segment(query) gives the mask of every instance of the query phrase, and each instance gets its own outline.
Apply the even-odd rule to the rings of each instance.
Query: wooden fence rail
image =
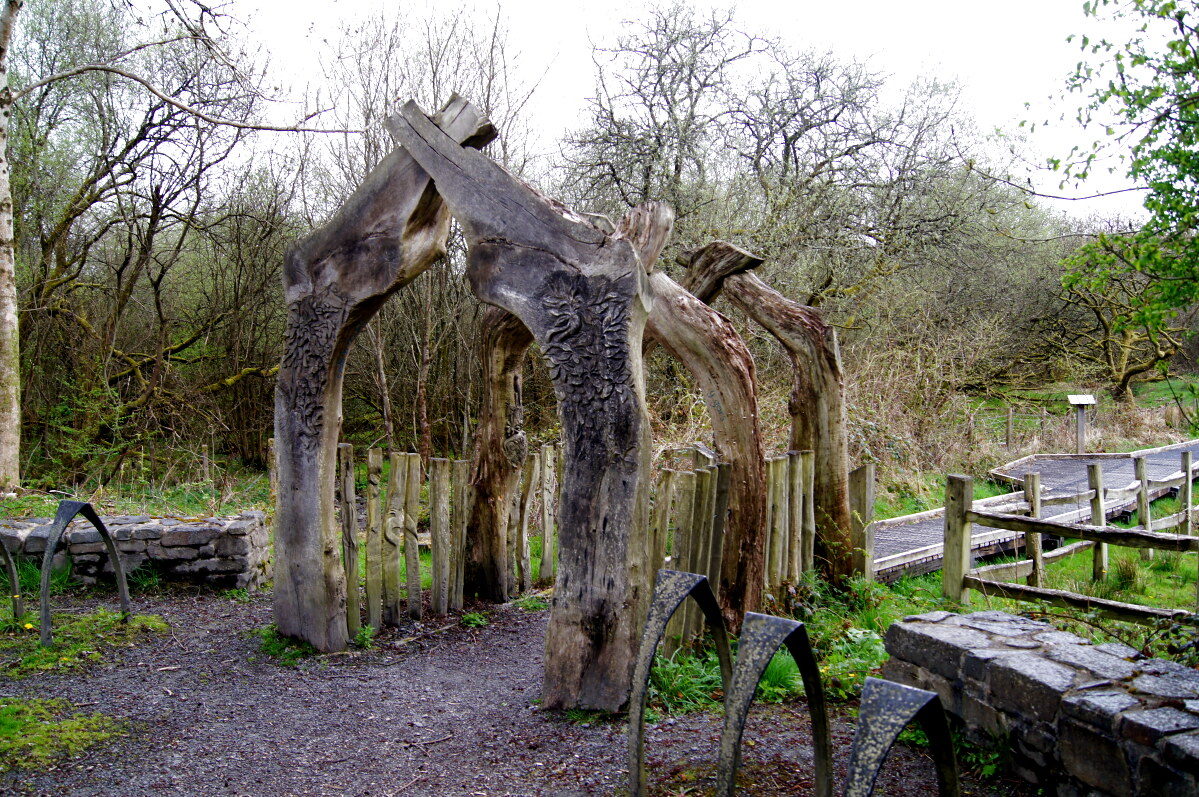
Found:
[[[976,508],[969,498],[972,494],[972,479],[967,476],[948,476],[944,522],[943,594],[956,601],[968,603],[970,590],[1020,600],[1036,600],[1058,605],[1097,611],[1121,620],[1149,624],[1190,615],[1187,611],[1138,606],[1044,587],[1043,563],[1089,547],[1094,553],[1092,576],[1095,581],[1107,578],[1107,546],[1112,545],[1151,551],[1199,552],[1199,537],[1194,536],[1193,479],[1195,475],[1190,451],[1183,451],[1180,471],[1165,480],[1147,480],[1143,457],[1134,461],[1139,528],[1127,529],[1107,526],[1107,516],[1112,506],[1125,504],[1135,496],[1128,489],[1105,489],[1101,462],[1088,465],[1088,490],[1070,497],[1074,501],[1090,501],[1088,524],[1038,517],[1044,506],[1052,502],[1040,498],[1039,474],[1031,473],[1025,478],[1031,516]],[[972,525],[976,523],[998,530],[1022,533],[1032,558],[1023,561],[971,568]],[[1182,511],[1154,520],[1149,506],[1153,495],[1177,488]],[[1045,535],[1083,541],[1042,555],[1040,540]],[[1029,578],[1029,585],[1007,583],[1003,578]]]

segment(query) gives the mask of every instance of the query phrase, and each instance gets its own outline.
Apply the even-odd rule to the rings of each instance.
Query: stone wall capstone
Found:
[[[889,627],[885,645],[892,657],[883,668],[884,678],[939,693],[945,709],[961,720],[969,735],[980,741],[1007,739],[1017,774],[1062,796],[1166,797],[1199,794],[1199,671],[1171,661],[1141,657],[1136,650],[1118,643],[1095,644],[1042,622],[994,610],[962,615],[942,611],[907,617]]]
[[[143,514],[102,517],[103,522],[112,535],[127,573],[148,562],[167,580],[209,584],[218,588],[259,589],[270,577],[269,536],[263,511],[246,511],[233,518],[152,518]],[[103,573],[113,573],[100,533],[87,520],[79,519],[70,524],[56,555],[56,564],[65,564],[69,557],[72,565],[72,577],[83,583],[95,583]],[[45,550],[52,518],[0,521],[0,538],[11,554],[40,562]]]

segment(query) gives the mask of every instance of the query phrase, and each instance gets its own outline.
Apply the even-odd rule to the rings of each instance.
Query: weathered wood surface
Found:
[[[470,509],[472,489],[470,482],[470,462],[466,460],[455,460],[452,465],[451,478],[452,501],[450,599],[450,610],[459,610],[464,607],[464,568],[467,522]]]
[[[386,512],[382,545],[383,579],[383,617],[385,625],[394,626],[399,624],[402,614],[400,571],[400,559],[404,541],[404,499],[406,490],[407,462],[406,455],[392,451],[389,455],[389,471],[386,498]]]
[[[461,224],[469,245],[467,275],[475,295],[516,315],[529,328],[549,363],[563,430],[564,471],[561,486],[559,572],[547,632],[543,705],[548,708],[581,707],[619,711],[626,703],[642,619],[649,594],[646,542],[650,442],[641,356],[642,337],[652,298],[643,262],[657,258],[629,241],[665,240],[661,234],[647,233],[637,225],[655,223],[652,217],[627,223],[612,236],[521,183],[484,155],[460,146],[411,102],[387,121],[390,132],[436,181],[437,190]]]
[[[348,635],[352,638],[358,633],[361,623],[359,580],[359,566],[360,550],[358,532],[354,469],[354,453],[352,444],[338,444],[339,477],[339,496],[341,523],[342,564],[348,589],[345,598],[345,615]]]
[[[660,271],[653,271],[653,262],[645,262],[655,300],[646,327],[646,348],[657,342],[691,372],[703,396],[712,426],[713,440],[719,461],[730,464],[728,511],[721,542],[721,573],[712,582],[728,627],[735,634],[745,612],[760,609],[765,553],[765,461],[757,405],[757,391],[754,361],[743,339],[729,320]]]
[[[404,551],[408,616],[415,620],[421,619],[423,611],[422,598],[421,569],[418,532],[419,504],[423,477],[421,459],[419,454],[410,453],[405,455],[406,467],[404,505]]]
[[[505,602],[509,591],[508,566],[508,530],[512,499],[529,448],[523,429],[522,366],[534,336],[518,317],[500,307],[487,307],[483,313],[482,324],[481,359],[483,370],[483,392],[478,424],[476,428],[471,480],[473,495],[467,531],[467,545],[464,568],[464,591],[466,595],[493,602]]]
[[[1092,463],[1087,466],[1089,488],[1095,494],[1090,503],[1090,522],[1092,526],[1102,527],[1106,526],[1106,514],[1104,502],[1104,488],[1102,467],[1101,463]],[[1097,582],[1106,579],[1108,568],[1108,549],[1106,543],[1098,542],[1093,547],[1093,571],[1092,580]]]
[[[551,444],[544,444],[541,451],[541,460],[542,470],[540,479],[541,491],[541,513],[542,557],[539,564],[538,579],[543,582],[554,582],[556,568],[556,538],[557,534],[555,505],[557,498],[556,448]]]
[[[433,615],[444,615],[449,611],[450,563],[450,460],[443,458],[429,458],[429,498],[431,573],[430,609]]]
[[[366,610],[367,624],[377,631],[382,628],[382,585],[383,575],[382,546],[383,528],[381,506],[382,451],[376,448],[368,449],[367,461],[368,479],[366,501],[366,522],[367,526],[366,553]]]
[[[1026,547],[1029,552],[1032,566],[1028,575],[1028,586],[1043,587],[1046,582],[1045,560],[1043,554],[1042,534],[1036,533],[1029,533],[1025,535]],[[1042,510],[1040,487],[1040,473],[1028,473],[1025,478],[1024,492],[1029,508],[1030,517],[1040,519]]]
[[[852,471],[849,476],[849,483],[851,514],[851,538],[853,571],[868,580],[873,580],[874,541],[873,518],[875,499],[875,463],[867,463]]]
[[[969,509],[972,503],[972,479],[968,476],[950,475],[947,480],[944,521],[944,548],[942,568],[942,587],[945,598],[968,604],[969,592],[963,586],[963,578],[971,568],[971,537],[972,533]]]
[[[397,148],[384,158],[327,224],[290,247],[284,259],[283,284],[287,315],[283,355],[276,387],[275,431],[278,465],[278,498],[275,517],[274,620],[282,634],[308,641],[322,651],[340,651],[347,646],[346,582],[340,559],[335,518],[336,447],[340,433],[342,383],[348,350],[355,336],[391,293],[408,283],[444,253],[450,214],[432,187],[428,175],[407,152]],[[494,128],[468,103],[455,96],[431,123],[454,141],[480,147],[494,137]]]
[[[792,421],[790,449],[815,451],[814,509],[819,554],[824,558],[830,574],[838,579],[852,572],[848,486],[849,459],[848,450],[847,412],[844,400],[844,378],[835,330],[824,320],[818,310],[791,301],[767,285],[749,270],[761,263],[763,259],[723,242],[717,242],[688,253],[679,260],[689,271],[682,284],[703,301],[711,303],[721,291],[741,310],[781,342],[791,360],[793,377],[789,408]]]
[[[986,527],[1026,533],[1035,532],[1108,543],[1118,546],[1154,550],[1192,551],[1199,550],[1199,537],[1189,537],[1172,534],[1114,527],[1099,527],[1072,524],[1048,520],[1036,520],[1022,516],[978,510],[965,512],[967,522],[976,522]]]
[[[787,473],[788,483],[790,533],[788,543],[788,580],[793,584],[798,584],[805,569],[803,558],[803,528],[804,520],[803,469],[800,451],[787,451],[788,465]]]
[[[516,560],[517,580],[521,594],[531,591],[533,584],[530,547],[529,529],[534,499],[539,486],[538,482],[541,470],[539,453],[532,453],[527,457],[522,472],[522,479],[518,509],[517,538],[516,542],[517,554]]]

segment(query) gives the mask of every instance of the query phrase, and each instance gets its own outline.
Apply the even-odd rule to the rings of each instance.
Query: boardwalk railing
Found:
[[[943,593],[955,601],[968,602],[970,590],[1017,600],[1040,601],[1061,606],[1097,611],[1121,620],[1150,624],[1189,615],[1186,611],[1147,607],[1044,588],[1044,562],[1087,548],[1094,550],[1093,578],[1100,581],[1107,575],[1108,545],[1139,548],[1150,556],[1153,550],[1188,552],[1199,551],[1199,537],[1193,536],[1193,480],[1195,472],[1190,451],[1182,451],[1180,470],[1163,480],[1148,480],[1142,457],[1136,467],[1137,480],[1128,487],[1115,490],[1104,488],[1101,462],[1088,465],[1089,489],[1079,494],[1045,499],[1040,495],[1039,474],[1027,474],[1026,488],[1030,516],[975,508],[970,500],[973,482],[969,476],[948,476],[944,526]],[[971,554],[972,525],[976,523],[992,529],[1024,534],[1031,559],[972,569]],[[1149,503],[1154,492],[1178,489],[1182,511],[1156,520],[1151,519]],[[1088,524],[1071,522],[1073,513],[1047,520],[1039,516],[1047,505],[1085,502],[1090,502]],[[1105,525],[1110,509],[1127,505],[1134,498],[1137,504],[1140,528],[1124,529]],[[1083,541],[1043,554],[1041,537],[1045,535]],[[1005,582],[1004,578],[1028,578],[1028,585]]]

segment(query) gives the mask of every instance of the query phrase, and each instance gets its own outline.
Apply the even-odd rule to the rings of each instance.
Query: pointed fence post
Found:
[[[386,500],[386,513],[381,556],[383,575],[383,622],[391,627],[398,625],[402,613],[400,595],[400,565],[404,534],[404,500],[407,471],[406,456],[398,452],[389,452],[389,473]]]
[[[450,533],[450,491],[450,461],[444,458],[430,458],[429,487],[431,562],[432,577],[430,603],[433,615],[445,615],[449,608],[449,584],[450,566],[449,555]]]
[[[538,580],[553,583],[556,571],[556,544],[557,532],[556,525],[557,519],[555,510],[557,477],[556,464],[557,460],[555,447],[551,443],[542,446],[541,501],[542,556],[539,567]]]
[[[786,577],[788,570],[789,538],[789,498],[787,494],[787,480],[786,476],[787,458],[783,455],[769,460],[767,468],[767,477],[771,486],[770,523],[770,564],[769,573],[771,590],[777,590]]]
[[[352,640],[358,633],[361,626],[360,610],[359,547],[355,490],[353,445],[346,443],[338,444],[338,457],[340,473],[340,503],[342,527],[342,550],[346,584],[346,602],[345,607],[348,635]]]
[[[816,571],[815,552],[816,529],[814,505],[815,485],[815,452],[810,450],[800,451],[803,477],[803,523],[802,530],[803,536],[802,553],[803,563],[807,573]]]
[[[656,579],[656,572],[665,566],[665,554],[668,538],[676,471],[669,469],[663,469],[654,498],[653,511],[653,524],[651,530],[650,568]]]
[[[969,590],[963,587],[963,578],[971,567],[971,548],[972,524],[967,518],[967,512],[972,508],[972,477],[964,475],[948,475],[945,500],[942,582],[943,593],[946,598],[964,604],[969,604]]]
[[[523,593],[531,591],[533,582],[529,537],[529,521],[532,510],[532,503],[537,491],[540,472],[540,457],[538,453],[532,453],[527,456],[523,467],[516,535],[516,561],[518,590]]]
[[[382,449],[372,448],[367,451],[367,465],[368,477],[366,501],[367,518],[366,561],[366,610],[367,624],[377,631],[382,628],[382,581],[383,577],[382,546],[383,530],[382,526],[380,484],[382,472]]]
[[[803,539],[802,528],[804,520],[803,479],[801,453],[793,450],[787,452],[788,465],[787,472],[788,505],[789,519],[788,558],[788,580],[793,584],[798,584],[805,569],[803,557]]]
[[[693,471],[680,471],[676,477],[676,508],[675,529],[672,541],[670,569],[688,573],[686,563],[688,559],[694,519],[693,515],[697,490],[697,474]],[[671,657],[681,646],[683,633],[683,614],[680,610],[671,616],[666,630],[663,644],[664,656]]]
[[[411,619],[418,620],[422,618],[422,593],[421,562],[419,550],[418,525],[420,495],[423,478],[420,454],[410,453],[405,456],[407,473],[405,483],[406,492],[404,500],[404,552],[407,588],[408,615]]]
[[[470,460],[454,460],[451,467],[452,512],[451,517],[450,596],[449,601],[451,610],[459,610],[463,608],[464,600],[464,571],[467,522],[472,501],[470,479]]]

